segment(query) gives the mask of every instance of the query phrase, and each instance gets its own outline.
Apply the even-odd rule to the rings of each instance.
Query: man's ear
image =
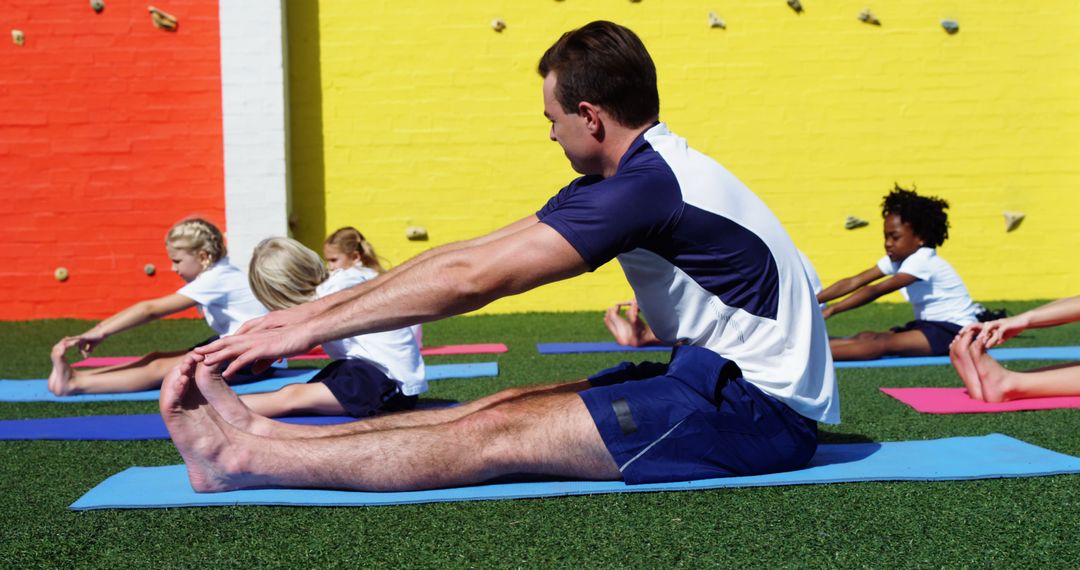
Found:
[[[578,105],[578,114],[586,120],[586,127],[593,136],[598,140],[603,140],[604,136],[604,126],[600,108],[592,103],[582,101]]]

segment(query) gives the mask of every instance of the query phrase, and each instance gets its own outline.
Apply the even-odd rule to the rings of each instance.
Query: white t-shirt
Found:
[[[197,303],[209,326],[221,336],[231,335],[248,320],[265,315],[268,311],[258,300],[251,291],[247,277],[243,272],[229,263],[228,258],[223,258],[214,265],[201,273],[192,281],[176,292],[191,299]]]
[[[892,262],[886,255],[876,265],[886,276],[903,273],[916,277],[919,280],[901,289],[902,296],[913,305],[914,317],[918,320],[950,322],[962,326],[976,322],[977,310],[961,278],[949,263],[937,255],[934,248],[922,247],[899,263]]]
[[[823,289],[823,285],[815,268],[809,259],[802,250],[798,250],[798,252],[803,269],[806,276],[816,297]],[[819,309],[823,309],[826,307],[826,303],[818,303]]]
[[[323,343],[323,350],[333,359],[361,359],[377,367],[390,378],[400,383],[402,393],[407,396],[419,394],[426,391],[425,367],[413,329],[407,328],[361,335]],[[322,298],[337,292],[360,284],[376,277],[378,272],[362,266],[354,266],[349,268],[336,270],[316,289],[316,298]]]

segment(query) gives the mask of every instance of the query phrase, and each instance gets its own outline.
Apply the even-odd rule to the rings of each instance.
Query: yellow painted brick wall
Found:
[[[872,6],[882,27],[857,21],[865,2],[804,0],[805,12],[796,15],[783,0],[737,2],[649,0],[413,1],[289,1],[293,215],[296,235],[313,247],[337,226],[358,226],[389,261],[400,262],[428,247],[475,236],[531,213],[574,176],[557,145],[548,140],[535,64],[539,56],[562,32],[601,17],[623,23],[639,33],[654,56],[660,80],[661,118],[694,146],[727,166],[770,205],[827,283],[867,268],[882,255],[879,203],[895,181],[951,202],[952,236],[940,251],[960,272],[976,299],[1047,298],[1080,293],[1080,223],[1080,5],[1071,0],[1049,0],[1038,3],[918,0]],[[493,304],[490,311],[599,309],[630,294],[617,265],[613,263],[593,274]],[[1002,211],[1022,211],[1028,216],[1015,232],[1005,233]],[[416,224],[428,228],[430,242],[407,242],[404,228]],[[848,214],[870,220],[871,226],[851,231],[842,228]],[[960,32],[949,36],[939,24],[944,17],[959,21]],[[710,10],[726,21],[727,30],[708,27]],[[489,25],[497,17],[507,22],[500,34]]]

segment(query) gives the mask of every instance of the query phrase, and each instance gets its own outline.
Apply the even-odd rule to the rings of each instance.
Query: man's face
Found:
[[[602,168],[599,164],[598,141],[588,129],[586,117],[578,114],[567,114],[557,100],[555,94],[556,76],[555,72],[549,72],[543,82],[544,114],[551,124],[550,139],[559,143],[575,171],[582,174],[602,174]]]

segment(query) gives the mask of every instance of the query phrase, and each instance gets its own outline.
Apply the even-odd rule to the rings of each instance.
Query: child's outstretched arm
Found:
[[[1080,295],[1057,300],[1030,310],[1015,316],[983,323],[976,323],[966,326],[964,330],[973,330],[978,332],[978,339],[987,347],[997,346],[1012,338],[1024,330],[1031,328],[1045,328],[1073,322],[1080,321]]]
[[[826,303],[846,295],[884,276],[880,269],[876,265],[856,275],[837,281],[817,294],[817,299],[819,303]]]
[[[177,312],[187,309],[196,305],[195,301],[181,294],[175,293],[170,295],[154,299],[138,302],[105,319],[88,331],[70,338],[78,339],[77,346],[84,357],[89,355],[97,344],[110,336]]]
[[[883,295],[898,290],[911,284],[919,279],[907,273],[898,273],[883,281],[860,287],[848,297],[837,303],[827,306],[822,312],[823,317],[828,318],[835,314],[856,308],[871,302]],[[879,277],[884,275],[876,268],[865,272],[859,276],[863,276],[877,270]]]

